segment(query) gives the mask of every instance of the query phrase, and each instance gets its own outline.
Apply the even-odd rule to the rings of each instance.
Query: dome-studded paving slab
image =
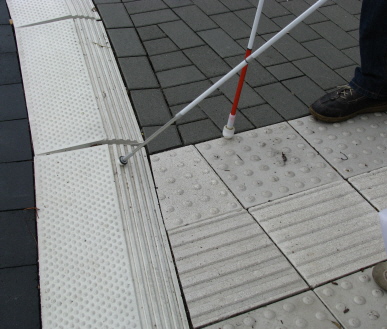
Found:
[[[373,329],[387,329],[387,294],[377,286],[372,277],[372,269],[367,269],[363,272],[358,272],[354,274],[320,287],[315,290],[318,295],[344,327],[346,329],[360,328]]]
[[[168,231],[181,283],[194,327],[202,326],[231,316],[266,303],[306,290],[307,286],[295,270],[249,214],[245,210],[221,216]]]
[[[380,211],[387,208],[387,168],[382,168],[365,174],[359,175],[349,179],[351,183],[366,199]]]
[[[246,208],[273,200],[338,180],[340,176],[286,123],[282,123],[238,134],[229,140],[223,138],[195,145],[234,194]]]
[[[192,145],[178,149],[151,156],[152,166],[158,194],[165,224],[168,230],[179,226],[184,226],[191,223],[204,220],[218,215],[234,211],[242,208],[240,204],[211,168],[206,162],[198,151]]]
[[[384,113],[376,113],[372,114],[362,115],[341,123],[328,124],[319,122],[310,116],[289,122],[330,164],[337,169],[342,176],[346,178],[350,177],[383,167],[387,165],[387,115]]]
[[[284,328],[295,329],[301,328],[308,329],[341,329],[340,325],[330,312],[313,292],[306,292],[299,295],[291,297],[258,309],[204,328],[209,329],[267,329],[286,329]]]
[[[15,0],[7,0],[7,4],[15,27],[19,27],[23,26],[36,24],[69,18],[82,17],[98,19],[99,16],[91,0],[46,0],[42,1],[38,0],[25,0],[21,1]]]
[[[189,327],[166,235],[154,190],[151,185],[151,176],[144,152],[138,152],[125,167],[117,163],[118,155],[131,151],[130,146],[102,146],[36,157],[35,164],[38,217],[40,284],[43,328],[54,328],[62,326],[69,328],[166,328],[185,329]]]
[[[269,203],[252,208],[250,212],[267,233],[312,287],[371,265],[384,259],[385,254],[377,211],[370,205],[346,182],[336,182]]]

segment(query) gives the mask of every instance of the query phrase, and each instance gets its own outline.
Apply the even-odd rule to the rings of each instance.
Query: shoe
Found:
[[[331,123],[343,121],[362,113],[379,112],[387,111],[387,100],[377,100],[365,97],[358,93],[348,85],[338,87],[337,90],[327,94],[312,104],[309,109],[312,115],[318,120]]]
[[[374,279],[374,280],[378,285],[380,287],[385,290],[387,290],[387,261],[378,264],[373,268],[372,275]]]

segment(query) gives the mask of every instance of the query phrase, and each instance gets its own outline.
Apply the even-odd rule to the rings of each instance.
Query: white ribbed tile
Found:
[[[373,113],[359,116],[341,123],[328,124],[317,121],[311,116],[298,119],[289,122],[329,163],[339,171],[343,177],[347,178],[387,166],[387,114],[383,113]]]
[[[350,178],[349,180],[358,191],[372,204],[380,211],[387,208],[387,168],[383,168],[378,170],[377,170]]]
[[[377,212],[346,182],[334,183],[323,186],[250,209],[251,213],[271,238],[308,282],[312,286],[318,285],[368,266],[383,259],[385,255]]]
[[[150,170],[146,162],[145,152],[137,153],[127,166],[117,165],[117,156],[129,151],[127,146],[103,146],[36,157],[35,166],[37,205],[39,209],[38,225],[41,303],[43,328],[53,328],[62,325],[67,327],[122,328],[189,328],[168,243],[151,180]]]
[[[269,302],[277,300],[307,289],[306,284],[250,215],[243,210],[234,213],[222,215],[205,221],[174,229],[169,231],[169,237],[188,308],[194,327],[202,326],[225,318]]]
[[[229,319],[207,327],[205,329],[248,329],[252,328],[257,329],[282,329],[286,328],[293,329],[303,328],[308,329],[336,329],[341,328],[339,324],[329,311],[313,292],[306,292],[301,294],[291,297],[258,309]]]
[[[203,158],[199,152],[192,146],[185,147],[151,156],[152,166],[158,194],[165,224],[168,230],[177,227],[200,221],[222,214],[242,209],[240,204]]]
[[[91,0],[27,0],[20,1],[18,0],[7,0],[7,4],[10,11],[10,15],[13,21],[14,26],[18,27],[39,24],[70,18],[81,17],[97,19],[99,18],[96,8]]]
[[[223,138],[195,145],[198,149],[242,204],[247,208],[328,183],[340,179],[339,175],[309,146],[287,122],[238,134],[229,140]]]
[[[346,329],[360,328],[369,329],[387,329],[387,293],[378,287],[372,277],[372,269],[366,269],[365,271],[356,273],[318,288],[315,290],[318,295],[344,327]]]

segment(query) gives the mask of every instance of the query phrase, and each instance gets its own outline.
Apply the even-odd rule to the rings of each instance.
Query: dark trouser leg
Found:
[[[349,85],[357,92],[367,97],[375,99],[387,99],[387,0],[363,0],[359,32],[360,38],[361,68],[357,68],[354,77]]]

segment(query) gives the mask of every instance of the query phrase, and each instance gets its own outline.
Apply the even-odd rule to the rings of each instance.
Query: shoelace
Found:
[[[346,100],[347,96],[352,96],[353,94],[353,90],[350,86],[346,85],[342,85],[344,86],[340,86],[336,87],[339,89],[336,93],[336,98],[339,97],[340,97]]]

